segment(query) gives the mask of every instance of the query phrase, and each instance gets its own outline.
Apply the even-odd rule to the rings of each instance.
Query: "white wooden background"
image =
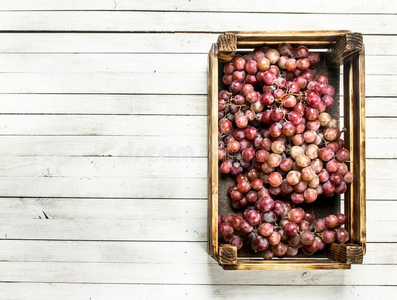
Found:
[[[245,1],[174,0],[162,1],[132,0],[2,0],[0,7],[0,299],[171,299],[251,299],[292,296],[296,299],[351,299],[393,299],[397,290],[397,183],[395,178],[397,150],[397,7],[393,1]],[[206,254],[206,199],[207,195],[206,158],[206,67],[207,52],[219,33],[228,30],[289,30],[348,29],[363,33],[366,46],[367,135],[368,249],[363,265],[354,265],[350,271],[224,271]]]

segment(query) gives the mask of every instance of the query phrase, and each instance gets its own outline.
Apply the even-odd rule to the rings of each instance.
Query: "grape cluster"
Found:
[[[339,213],[336,215],[328,215],[326,218],[316,219],[314,213],[310,211],[305,211],[301,208],[293,208],[292,203],[285,203],[279,200],[273,200],[268,194],[258,201],[257,209],[245,209],[243,216],[233,215],[219,216],[218,219],[219,232],[225,241],[236,247],[239,251],[246,242],[250,243],[251,247],[255,252],[262,251],[262,256],[266,259],[272,259],[273,257],[296,256],[300,248],[305,255],[311,255],[317,251],[325,249],[325,244],[336,242],[343,243],[349,241],[349,235],[344,226],[346,219],[345,215]]]
[[[344,145],[338,120],[332,117],[327,111],[334,103],[335,88],[330,85],[326,76],[322,75],[316,76],[314,65],[321,61],[320,53],[311,52],[304,46],[293,47],[286,43],[281,43],[277,48],[263,47],[242,56],[238,54],[229,62],[224,65],[223,83],[229,88],[219,93],[218,108],[218,126],[219,142],[218,155],[220,163],[220,171],[225,174],[230,174],[236,177],[236,184],[229,188],[228,193],[232,201],[232,207],[236,210],[253,205],[252,211],[260,214],[263,203],[277,198],[297,204],[314,202],[322,194],[327,197],[345,193],[348,184],[352,182],[353,176],[346,163],[351,155]]]

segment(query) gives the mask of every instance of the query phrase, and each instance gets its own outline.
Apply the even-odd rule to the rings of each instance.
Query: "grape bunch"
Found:
[[[304,46],[293,47],[286,43],[281,43],[276,49],[265,46],[243,56],[238,54],[229,62],[225,63],[223,82],[229,89],[220,91],[218,103],[218,129],[219,141],[218,156],[220,163],[220,172],[234,176],[237,182],[227,190],[234,209],[238,210],[253,205],[252,211],[263,212],[260,207],[265,197],[288,201],[296,205],[315,202],[321,194],[327,197],[346,192],[348,184],[352,182],[353,176],[347,165],[350,155],[341,136],[344,130],[340,130],[338,120],[332,117],[328,110],[333,106],[335,90],[325,75],[318,75],[314,65],[320,62],[321,57],[319,53],[311,52]]]
[[[266,259],[272,259],[273,257],[296,256],[300,249],[306,255],[311,255],[320,250],[325,249],[325,244],[329,244],[334,242],[343,243],[349,241],[349,235],[344,226],[346,219],[345,215],[339,213],[336,215],[329,215],[324,218],[316,219],[314,213],[310,211],[305,211],[301,208],[295,207],[290,203],[277,200],[273,200],[271,196],[267,195],[260,200],[257,209],[245,209],[243,216],[233,215],[219,216],[218,220],[219,232],[225,241],[236,247],[238,250],[242,248],[245,242],[249,243],[252,249],[256,252],[261,251],[262,256]]]

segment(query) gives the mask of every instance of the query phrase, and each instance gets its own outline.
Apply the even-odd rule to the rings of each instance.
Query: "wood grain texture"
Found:
[[[394,275],[397,270],[395,265],[382,266],[382,270],[378,266],[368,265],[354,265],[350,271],[342,270],[278,271],[272,272],[272,276],[258,276],[258,271],[245,271],[243,276],[236,276],[242,272],[224,270],[219,266],[215,264],[199,265],[178,263],[174,264],[164,262],[161,269],[158,264],[137,263],[131,264],[109,263],[68,263],[56,262],[52,263],[32,262],[0,262],[0,280],[30,282],[73,283],[77,282],[84,283],[144,283],[157,284],[161,283],[176,284],[226,284],[255,285],[382,285],[396,285],[397,282]],[[169,276],[169,268],[173,269],[173,275]],[[286,279],[280,284],[280,277]],[[35,274],[34,282],[31,274]]]
[[[263,17],[266,17],[266,22],[273,25],[267,30],[288,30],[292,28],[296,30],[313,30],[345,30],[352,27],[356,31],[365,34],[395,34],[396,18],[392,15],[383,15],[369,14],[361,15],[353,14],[348,17],[344,15],[326,14],[315,14],[299,24],[299,28],[296,27],[296,20],[300,20],[308,15],[304,14],[295,14],[293,19],[290,14],[280,13],[271,13],[264,15],[260,13],[239,13],[169,12],[165,14],[161,12],[133,12],[73,11],[2,11],[0,15],[0,31],[69,31],[130,32],[136,31],[141,32],[151,31],[156,32],[223,32],[231,29],[230,20],[233,20],[233,30],[244,31],[254,31],[263,28]],[[284,22],[279,22],[280,18]]]
[[[94,299],[105,300],[112,298],[123,300],[128,300],[134,297],[138,297],[142,299],[163,298],[161,299],[197,299],[197,294],[207,299],[238,299],[250,297],[263,297],[263,293],[270,297],[278,297],[282,288],[284,297],[292,297],[318,300],[320,298],[324,299],[324,286],[288,286],[288,290],[280,286],[264,285],[251,286],[243,289],[241,285],[221,285],[217,284],[203,285],[195,285],[131,284],[92,284],[64,283],[60,284],[48,283],[0,283],[0,296],[5,300],[18,300],[22,299],[41,300],[65,299],[66,300],[85,300],[90,298]],[[371,300],[380,295],[390,299],[396,294],[397,287],[385,286],[326,286],[327,292],[333,297],[355,299],[366,299]],[[15,294],[15,290],[18,290],[18,295]]]
[[[121,10],[147,10],[170,11],[204,11],[208,12],[212,11],[259,12],[275,12],[277,13],[284,12],[327,13],[354,13],[358,14],[363,13],[374,13],[391,14],[397,12],[395,6],[388,2],[381,2],[376,4],[369,1],[349,1],[348,3],[338,0],[328,4],[326,8],[315,0],[306,1],[304,6],[298,7],[290,0],[284,1],[283,5],[273,5],[266,8],[262,5],[263,1],[257,0],[251,1],[251,6],[241,7],[240,2],[236,0],[228,1],[224,0],[214,2],[210,0],[200,1],[187,1],[179,0],[159,2],[155,4],[150,1],[124,0],[119,0],[115,2],[112,0],[81,0],[72,2],[65,0],[55,2],[48,0],[43,0],[27,1],[29,0],[18,1],[4,0],[0,6],[0,10],[98,10],[110,10],[114,11]]]

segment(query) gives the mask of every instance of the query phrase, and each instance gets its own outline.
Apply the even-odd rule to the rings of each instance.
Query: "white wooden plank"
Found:
[[[0,177],[82,177],[97,178],[101,177],[108,178],[202,178],[207,178],[207,158],[187,157],[166,157],[68,157],[31,156],[0,156]],[[371,177],[380,180],[390,180],[390,169],[397,169],[397,160],[380,159],[367,159],[366,164],[367,169],[371,171]]]
[[[284,1],[282,6],[274,5],[268,5],[268,10],[260,0],[251,1],[249,6],[243,5],[238,0],[227,1],[223,0],[214,2],[210,0],[200,1],[185,1],[181,0],[165,1],[155,4],[151,1],[121,0],[115,1],[111,0],[57,1],[46,0],[24,1],[16,1],[4,0],[0,6],[0,10],[93,10],[148,10],[171,11],[207,11],[262,12],[266,13],[271,12],[289,12],[294,13],[298,12],[311,13],[352,13],[356,14],[365,13],[382,13],[389,14],[397,12],[395,7],[389,1],[380,1],[376,4],[370,1],[350,1],[346,3],[340,0],[331,2],[326,8],[315,0],[305,1],[305,5],[297,6],[293,1],[289,0]]]
[[[207,79],[204,73],[179,72],[177,73],[155,73],[153,69],[152,73],[52,73],[0,73],[0,79],[1,84],[0,89],[0,93],[106,93],[110,93],[171,94],[206,94]],[[377,93],[381,96],[387,96],[395,94],[393,87],[387,78],[380,77],[380,78],[369,79],[375,84],[379,84],[377,88]],[[178,82],[178,87],[174,84]]]
[[[171,220],[175,221],[179,219],[184,223],[188,219],[201,221],[206,218],[206,203],[205,199],[194,200],[190,199],[99,199],[92,198],[88,199],[63,198],[0,198],[0,215],[4,220],[8,219],[27,220],[38,219],[67,220],[123,220],[127,221],[152,220]],[[171,232],[168,236],[173,236]]]
[[[74,300],[84,300],[88,299],[103,300],[115,299],[122,300],[130,300],[131,298],[144,299],[197,299],[198,295],[203,299],[231,299],[254,298],[263,298],[263,295],[274,298],[280,296],[280,290],[282,290],[283,296],[299,299],[318,299],[331,300],[336,298],[341,299],[366,299],[371,300],[376,299],[380,295],[388,299],[392,299],[397,291],[397,287],[391,286],[289,286],[288,289],[278,286],[259,285],[246,288],[240,285],[184,285],[123,284],[80,284],[76,283],[72,284],[42,283],[0,283],[0,297],[4,300],[19,300],[23,299],[38,300],[51,300],[55,299]],[[18,294],[14,293],[18,290]]]
[[[0,134],[3,135],[141,135],[148,136],[152,135],[161,136],[207,136],[207,116],[145,116],[139,115],[135,116],[109,115],[0,115]],[[366,138],[396,138],[397,134],[395,130],[397,123],[397,119],[393,118],[366,118]],[[382,128],[381,132],[378,128]]]
[[[49,12],[41,11],[2,11],[0,15],[0,27],[2,31],[102,31],[147,32],[151,31],[168,32],[180,31],[185,32],[218,32],[230,30],[230,20],[232,20],[234,30],[256,30],[263,27],[263,19],[266,18],[267,30],[312,30],[342,30],[349,29],[367,34],[395,34],[397,19],[392,15],[353,15],[315,14],[308,17],[307,14],[245,13],[238,14],[234,13],[172,12],[165,13],[159,12],[108,12],[94,11],[90,12],[74,11],[53,11]],[[305,22],[297,22],[305,19]]]
[[[207,254],[207,242],[141,242],[93,241],[56,241],[30,240],[0,240],[0,261],[21,262],[95,262],[99,263],[103,262],[124,263],[161,263],[165,262],[172,263],[207,264],[216,264],[216,261]],[[367,249],[364,259],[364,264],[374,264],[378,265],[385,264],[397,264],[397,243],[367,243]]]
[[[96,95],[79,95],[35,94],[0,94],[1,113],[22,114],[106,114],[133,115],[207,115],[207,97],[199,95]],[[390,101],[390,105],[394,105],[394,101]],[[374,105],[375,110],[379,105]],[[397,107],[397,100],[395,102]],[[385,110],[386,112],[391,110]]]
[[[95,94],[102,93],[109,94],[118,93],[129,94],[133,93],[144,94],[183,94],[206,95],[207,91],[207,80],[206,73],[179,72],[171,73],[167,72],[163,73],[87,73],[0,73],[0,80],[2,84],[0,87],[0,93],[50,93]],[[395,97],[397,94],[397,86],[394,84],[396,76],[380,75],[366,75],[366,95],[369,97]]]
[[[0,36],[0,52],[5,53],[109,53],[208,53],[210,45],[216,42],[218,34],[193,33],[116,33],[26,33],[20,32],[18,33],[2,33]],[[397,55],[397,36],[365,35],[364,39],[366,55]]]
[[[167,136],[0,136],[0,155],[5,156],[9,155],[36,156],[94,156],[141,157],[159,157],[160,153],[164,157],[207,157],[208,148],[202,136],[188,136],[171,138]],[[376,146],[383,141],[388,145],[392,145],[388,142],[395,140],[388,139],[386,140],[377,140],[374,147],[377,151],[381,151],[385,148]],[[393,155],[397,156],[394,152],[393,148],[387,147]],[[157,154],[154,150],[158,149]]]
[[[156,263],[160,264],[165,262],[172,263],[203,264],[218,264],[215,260],[207,254],[207,242],[121,242],[107,241],[103,242],[99,241],[52,241],[0,240],[1,251],[0,256],[0,261],[37,262],[94,262],[101,263],[105,262],[124,263]]]
[[[207,198],[207,179],[189,179],[181,178],[177,179],[159,178],[153,178],[149,180],[146,178],[77,178],[64,177],[54,178],[49,177],[43,178],[21,177],[15,177],[11,178],[3,178],[0,182],[0,196],[21,197],[87,197],[110,198],[114,197],[123,198]],[[380,180],[378,187],[384,187],[384,191],[392,193],[396,188]],[[378,192],[377,195],[368,194],[371,196],[379,197]]]
[[[132,115],[207,115],[207,96],[201,95],[118,95],[64,94],[0,94],[0,104],[2,108],[1,114],[109,114]],[[370,117],[393,117],[397,115],[397,98],[366,98],[366,115]],[[343,107],[341,107],[341,115],[343,115]]]
[[[366,243],[366,253],[364,257],[364,264],[397,264],[397,243]]]
[[[156,264],[137,263],[131,264],[107,263],[78,263],[0,262],[0,281],[25,282],[48,282],[57,283],[61,282],[104,283],[136,283],[201,284],[227,284],[264,285],[268,284],[277,285],[377,285],[396,285],[397,281],[394,275],[397,270],[397,266],[393,265],[382,266],[360,265],[353,266],[352,271],[340,270],[280,271],[274,271],[271,276],[258,276],[258,271],[245,271],[242,277],[240,271],[226,271],[216,264],[198,265],[165,263],[160,266]],[[282,277],[284,282],[279,282]]]
[[[208,148],[203,142],[203,137],[199,136],[191,136],[187,137],[170,139],[169,137],[139,136],[0,136],[0,156],[90,156],[143,157],[159,157],[161,152],[162,157],[207,157]],[[397,158],[397,139],[366,139],[366,154],[367,158]],[[158,149],[161,144],[160,149],[169,149],[166,151],[159,151],[156,153],[148,149]]]
[[[139,199],[133,200],[88,200],[48,199],[29,203],[24,205],[28,216],[16,219],[5,217],[0,222],[0,237],[7,239],[38,239],[51,240],[55,239],[70,240],[126,240],[159,241],[163,240],[170,241],[205,241],[207,233],[206,210],[205,201],[182,201],[178,200],[166,201],[147,199],[143,201]],[[25,199],[19,199],[23,203]]]
[[[366,110],[366,116],[388,116],[392,117],[396,116],[397,110],[397,98],[368,98],[365,100]]]
[[[100,115],[33,115],[26,116],[9,115],[0,115],[0,134],[5,135],[13,135],[17,134],[28,135],[32,134],[36,135],[118,135],[173,136],[206,136],[206,129],[207,117],[205,116],[136,116],[120,116],[112,115],[108,116]]]
[[[0,36],[0,52],[4,53],[11,52],[18,52],[25,53],[29,52],[42,53],[49,53],[53,52],[58,53],[131,53],[137,52],[142,53],[208,53],[211,44],[216,42],[218,34],[186,33],[164,33],[160,34],[140,33],[136,34],[132,33],[120,33],[116,34],[112,33],[2,33]],[[397,40],[397,38],[390,37],[389,43],[384,43],[386,47],[379,47],[370,42],[376,48],[375,52],[379,52],[382,56],[386,53],[395,53],[397,45],[390,44],[390,41]],[[382,37],[379,38],[381,43]]]
[[[0,57],[3,72],[44,73],[128,73],[132,76],[139,76],[145,73],[150,74],[158,75],[169,73],[186,73],[181,70],[186,69],[187,73],[197,73],[203,75],[207,72],[207,54],[148,54],[144,53],[140,54],[45,54],[8,54],[2,53]],[[381,61],[386,57],[377,57]]]
[[[1,199],[0,204],[1,209],[0,236],[4,239],[77,240],[148,241],[206,241],[207,235],[207,216],[206,212],[207,204],[205,200],[187,201],[188,200],[132,199],[128,200],[122,199],[35,199],[16,198],[12,199]],[[396,220],[394,215],[397,205],[397,201],[367,201],[367,242],[397,242],[397,234],[387,229],[396,227]]]
[[[97,177],[118,178],[207,178],[207,158],[179,157],[168,158],[162,157],[44,157],[40,156],[16,157],[8,156],[4,157],[0,156],[0,177],[88,177],[93,178]],[[369,164],[376,165],[378,170],[377,175],[381,170],[380,164]],[[394,164],[386,160],[385,162],[392,166]],[[383,178],[381,173],[378,177]],[[156,149],[155,152],[161,152]]]
[[[56,220],[52,219],[46,220],[41,219],[23,220],[17,221],[13,220],[1,221],[0,236],[6,239],[30,239],[51,240],[55,239],[72,240],[130,241],[140,240],[143,241],[202,241],[206,240],[207,224],[206,217],[199,220],[193,220],[185,218],[183,224],[180,220],[160,219],[152,218],[143,220],[108,220],[104,219],[100,220]],[[30,232],[29,238],[25,233]]]

